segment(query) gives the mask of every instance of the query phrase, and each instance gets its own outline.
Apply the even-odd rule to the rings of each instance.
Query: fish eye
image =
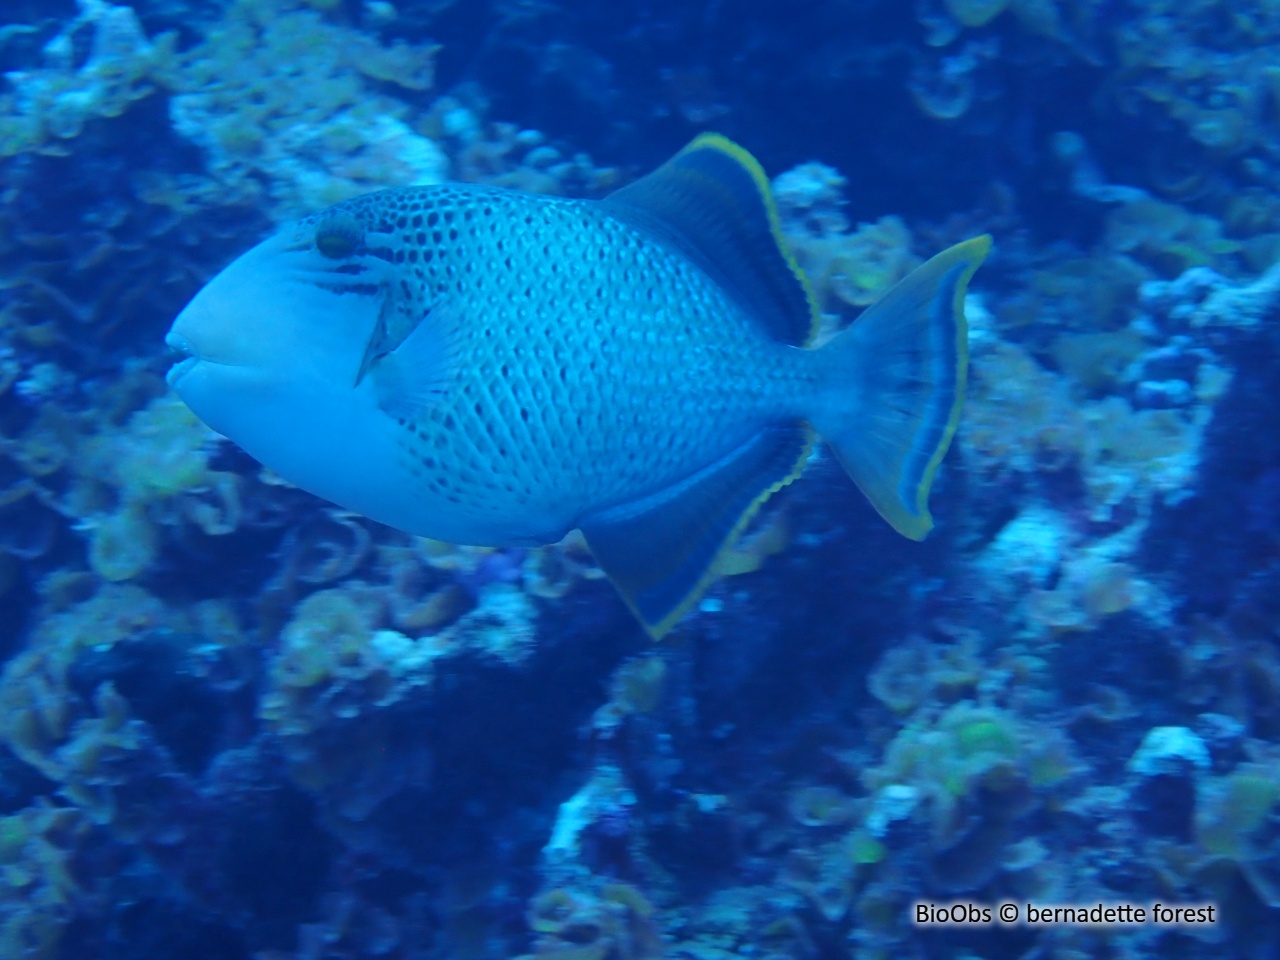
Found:
[[[348,258],[364,247],[364,231],[360,224],[349,214],[339,213],[327,217],[317,225],[315,235],[315,247],[325,258],[338,260]]]

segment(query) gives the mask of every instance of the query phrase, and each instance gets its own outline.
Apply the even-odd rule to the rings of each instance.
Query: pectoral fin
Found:
[[[400,344],[390,351],[365,360],[373,383],[379,405],[388,415],[401,420],[416,419],[423,410],[445,396],[454,380],[458,366],[458,346],[462,337],[461,313],[447,300],[431,308]]]

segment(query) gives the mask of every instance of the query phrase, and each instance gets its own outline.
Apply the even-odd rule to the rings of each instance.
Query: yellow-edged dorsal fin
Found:
[[[685,255],[711,277],[778,341],[793,345],[807,345],[817,328],[819,312],[801,271],[786,249],[768,180],[758,162],[746,150],[719,134],[703,134],[655,171],[605,198],[601,204],[614,216],[644,230]]]

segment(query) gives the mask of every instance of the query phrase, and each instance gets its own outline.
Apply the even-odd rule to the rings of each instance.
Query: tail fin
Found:
[[[823,349],[833,386],[828,401],[813,423],[872,506],[900,533],[915,540],[922,539],[934,525],[926,504],[933,478],[958,425],[967,379],[967,327],[962,306],[968,282],[989,251],[992,239],[985,235],[955,245],[914,270]]]

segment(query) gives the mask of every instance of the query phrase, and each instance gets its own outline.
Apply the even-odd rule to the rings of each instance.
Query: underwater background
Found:
[[[1185,958],[1280,956],[1280,18],[1272,0],[615,0],[5,0],[0,11],[0,922],[0,960],[308,960],[537,957],[558,960]],[[971,287],[970,399],[931,501],[939,526],[923,545],[902,539],[877,518],[828,453],[774,500],[727,559],[708,598],[659,646],[650,641],[574,537],[550,548],[489,550],[419,540],[348,514],[287,485],[208,430],[165,387],[164,331],[203,282],[283,221],[380,187],[457,180],[596,198],[652,169],[705,129],[733,137],[774,177],[785,232],[835,331],[928,255],[987,231],[997,246]],[[922,924],[915,904],[1214,904],[1212,924]]]

